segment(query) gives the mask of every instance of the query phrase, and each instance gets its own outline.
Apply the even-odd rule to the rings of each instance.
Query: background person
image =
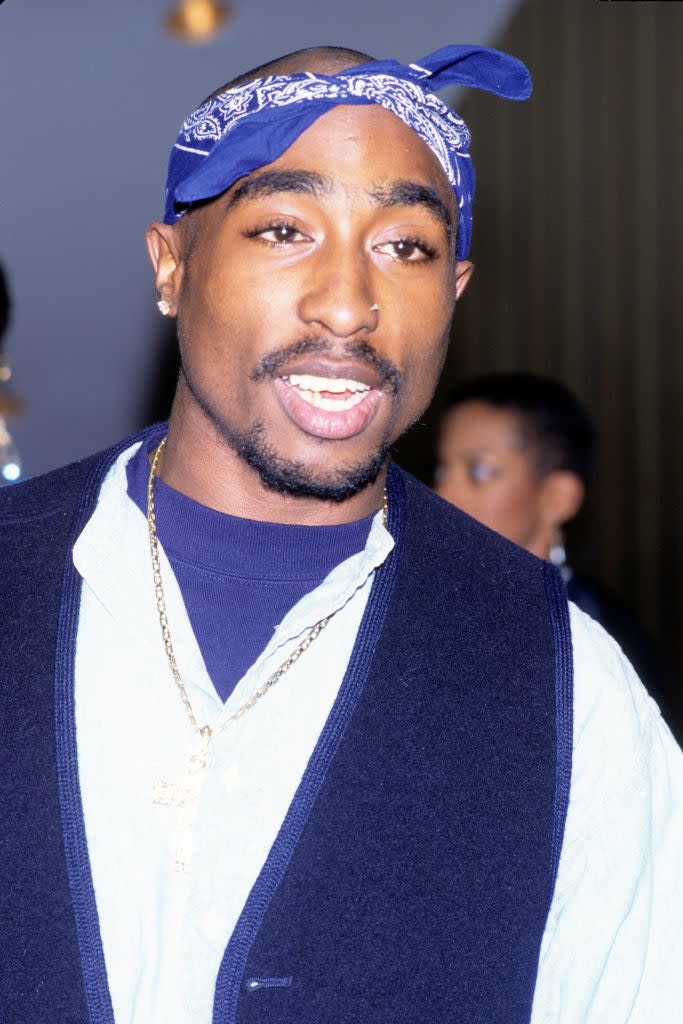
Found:
[[[9,384],[12,375],[10,359],[5,352],[5,336],[10,323],[12,304],[4,268],[0,263],[0,486],[10,483],[14,483],[20,478],[22,467],[21,460],[9,427],[9,422],[21,411],[23,404],[10,389]]]
[[[574,571],[566,562],[564,528],[577,514],[584,502],[594,460],[595,428],[585,408],[560,381],[524,372],[501,372],[464,380],[449,393],[439,430],[435,490],[441,496],[508,539],[560,567],[570,600],[597,621],[617,640],[671,724],[675,715],[675,694],[653,642],[627,605],[594,578]]]

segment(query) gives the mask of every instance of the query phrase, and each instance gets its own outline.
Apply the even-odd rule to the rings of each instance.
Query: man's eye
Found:
[[[299,229],[293,225],[286,223],[276,223],[247,232],[247,237],[258,237],[271,244],[276,245],[284,245],[304,240],[304,236]]]
[[[399,261],[406,262],[422,262],[435,259],[437,255],[437,251],[423,241],[413,238],[403,238],[382,244],[377,247],[378,251],[382,252]]]

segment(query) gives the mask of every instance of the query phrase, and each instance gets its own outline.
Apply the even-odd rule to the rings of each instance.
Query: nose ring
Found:
[[[378,312],[380,307],[377,303],[373,303],[370,307],[370,311],[373,312]]]

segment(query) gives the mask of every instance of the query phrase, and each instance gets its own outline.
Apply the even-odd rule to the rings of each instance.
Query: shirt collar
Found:
[[[99,601],[114,618],[124,623],[129,634],[138,643],[153,647],[165,658],[160,632],[145,517],[127,494],[126,465],[139,447],[139,441],[121,453],[104,479],[96,508],[73,547],[73,565]],[[383,524],[382,512],[374,517],[365,548],[335,567],[321,583],[294,606],[275,630],[270,642],[252,667],[249,674],[277,649],[300,637],[318,621],[341,609],[386,559],[394,546],[394,540]],[[215,694],[187,616],[179,589],[166,555],[160,546],[160,558],[167,607],[172,625],[175,650],[186,682],[193,679],[205,692]]]

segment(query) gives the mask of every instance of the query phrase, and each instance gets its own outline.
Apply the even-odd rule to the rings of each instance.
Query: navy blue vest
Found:
[[[216,987],[213,1024],[522,1024],[529,1021],[540,946],[561,848],[571,769],[571,641],[563,587],[554,570],[464,517],[393,466],[389,477],[390,525],[397,547],[377,576],[341,690],[282,827],[225,952]],[[0,758],[0,1020],[9,1024],[113,1024],[80,800],[74,724],[73,668],[81,583],[69,559],[73,542],[92,512],[104,473],[122,447],[0,493]]]

